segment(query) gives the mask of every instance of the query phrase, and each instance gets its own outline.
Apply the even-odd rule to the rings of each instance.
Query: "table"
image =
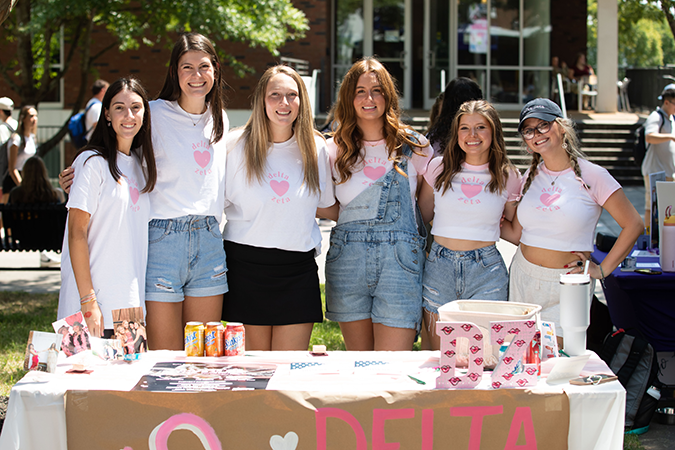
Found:
[[[207,407],[225,399],[231,400],[228,418],[235,424],[238,415],[236,407],[263,400],[258,428],[273,427],[275,435],[264,435],[265,446],[236,445],[236,426],[232,425],[227,437],[221,437],[223,448],[251,448],[294,449],[292,445],[282,446],[278,442],[294,438],[285,433],[295,429],[285,425],[294,417],[293,407],[310,411],[314,421],[314,411],[319,403],[331,418],[317,419],[317,430],[324,424],[323,433],[334,435],[338,416],[344,421],[338,431],[357,436],[359,428],[373,448],[397,448],[391,441],[413,432],[422,435],[422,450],[431,449],[429,439],[444,431],[439,412],[430,421],[427,412],[440,405],[442,410],[459,410],[471,404],[489,405],[492,399],[515,398],[524,407],[530,399],[544,398],[547,409],[554,409],[561,399],[569,398],[569,429],[563,420],[555,426],[567,431],[568,449],[622,450],[625,406],[625,391],[617,381],[594,386],[546,385],[545,375],[533,389],[489,389],[489,376],[474,390],[434,390],[435,375],[426,369],[438,364],[439,352],[330,352],[328,357],[312,357],[306,352],[249,352],[243,357],[219,358],[185,358],[181,352],[156,351],[145,354],[141,360],[132,364],[116,363],[98,366],[91,375],[76,375],[63,373],[71,366],[62,354],[56,374],[30,372],[12,388],[6,419],[0,440],[0,449],[46,449],[63,450],[67,449],[66,430],[77,429],[75,424],[66,422],[65,402],[69,404],[68,415],[78,408],[93,418],[101,406],[111,408],[99,421],[111,427],[121,415],[116,413],[118,405],[125,405],[125,423],[144,421],[141,408],[180,408],[183,402],[198,400]],[[265,391],[197,393],[193,394],[130,392],[142,374],[148,373],[156,362],[172,360],[277,363],[277,371]],[[389,374],[351,370],[344,373],[333,373],[328,368],[324,374],[313,372],[291,374],[290,363],[310,364],[319,361],[328,366],[354,367],[354,361],[377,361],[392,363]],[[474,438],[476,418],[458,417],[461,432],[453,434],[454,442]],[[373,410],[367,421],[357,414],[335,413],[359,401]],[[608,367],[594,354],[584,369],[585,373],[609,372]],[[274,419],[279,423],[270,423],[267,413],[273,409],[288,410],[287,417]],[[327,447],[301,437],[298,449]],[[481,436],[484,441],[499,433],[492,428]],[[407,377],[411,373],[428,383],[422,386]],[[491,412],[480,418],[488,428]],[[122,428],[117,434],[124,436],[132,431]],[[522,433],[528,436],[528,426],[525,420]],[[266,442],[273,438],[278,440],[276,446]],[[553,448],[540,440],[540,447]],[[102,427],[93,432],[104,435]],[[522,432],[518,424],[516,434]],[[144,447],[134,444],[136,450]],[[403,445],[399,448],[416,448]],[[115,448],[123,448],[115,442]],[[480,439],[480,425],[477,430]]]
[[[675,289],[675,273],[665,272],[659,275],[649,275],[631,272],[622,272],[618,267],[605,280],[604,292],[612,321],[615,326],[626,330],[637,329],[644,335],[657,352],[671,352],[675,350],[675,305],[673,301]],[[597,263],[601,263],[608,254],[596,248],[592,254],[592,259]],[[637,262],[658,262],[658,256],[637,257]]]

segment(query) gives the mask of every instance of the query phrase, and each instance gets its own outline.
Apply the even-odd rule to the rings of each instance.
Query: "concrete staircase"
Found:
[[[633,163],[632,151],[635,130],[644,120],[636,123],[618,122],[603,122],[586,119],[577,120],[577,130],[582,149],[590,161],[606,168],[623,186],[643,184],[640,168]],[[523,172],[529,167],[530,155],[525,152],[521,139],[517,132],[518,118],[501,117],[508,154],[513,163]],[[412,116],[406,121],[419,132],[424,133],[428,118]]]

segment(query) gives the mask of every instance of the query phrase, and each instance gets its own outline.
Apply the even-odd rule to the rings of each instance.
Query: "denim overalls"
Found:
[[[389,327],[419,329],[422,310],[422,280],[425,257],[426,230],[422,223],[419,211],[412,203],[409,179],[394,168],[351,201],[340,214],[338,222],[331,232],[330,248],[326,257],[326,317],[333,321],[348,322],[366,319]],[[412,151],[406,144],[402,150],[406,157],[398,166],[406,174]]]

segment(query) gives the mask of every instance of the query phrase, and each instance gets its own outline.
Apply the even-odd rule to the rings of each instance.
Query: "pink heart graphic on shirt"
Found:
[[[129,191],[132,202],[135,205],[137,202],[139,198],[139,190],[131,186],[129,186]]]
[[[471,198],[475,196],[481,192],[482,188],[482,186],[474,184],[462,184],[461,187],[463,193],[467,198]]]
[[[206,150],[202,152],[198,151],[194,151],[194,158],[197,163],[201,168],[205,168],[209,163],[211,159],[211,155],[209,151],[207,150]]]
[[[549,206],[555,202],[560,198],[560,194],[556,193],[551,195],[546,193],[545,193],[540,196],[541,201],[544,205]]]
[[[289,187],[289,183],[286,181],[279,181],[273,180],[270,182],[270,186],[277,195],[278,196],[282,196],[288,191]]]
[[[366,176],[372,180],[377,180],[385,174],[386,170],[384,166],[379,166],[375,167],[369,166],[365,166],[363,171]]]

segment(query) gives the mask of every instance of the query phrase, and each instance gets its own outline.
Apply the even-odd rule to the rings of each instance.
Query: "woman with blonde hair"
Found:
[[[364,58],[353,65],[344,78],[334,108],[336,127],[333,139],[328,148],[336,195],[340,205],[339,219],[331,234],[331,246],[326,258],[326,318],[340,322],[347,350],[410,350],[421,322],[422,280],[426,231],[422,223],[416,203],[416,193],[432,153],[425,139],[400,121],[399,97],[391,76],[380,62],[372,58]]]
[[[570,119],[564,118],[560,108],[551,100],[539,98],[527,103],[520,114],[519,131],[533,160],[525,176],[516,215],[512,223],[504,222],[501,236],[516,244],[520,244],[512,262],[510,273],[509,301],[536,303],[542,306],[541,319],[555,323],[557,332],[561,335],[559,311],[559,275],[567,273],[583,273],[586,262],[590,263],[589,274],[593,279],[604,280],[630,252],[637,238],[643,231],[642,219],[624,193],[619,183],[603,168],[588,161],[581,152],[579,142]],[[602,209],[610,213],[622,229],[613,247],[600,265],[589,260],[595,231]]]
[[[244,323],[247,350],[307,350],[314,322],[323,321],[317,266],[314,258],[321,245],[321,234],[315,219],[318,208],[320,217],[329,213],[322,210],[335,204],[324,138],[314,129],[309,97],[301,77],[290,67],[280,65],[269,68],[262,76],[253,95],[251,117],[243,128],[228,135],[227,175],[225,181],[225,213],[228,219],[223,234],[227,258],[229,291],[224,300],[223,319]]]
[[[440,156],[430,162],[419,196],[419,203],[425,222],[433,221],[432,233],[434,241],[426,261],[423,282],[424,328],[422,332],[423,348],[440,349],[440,340],[435,331],[439,306],[458,299],[508,300],[508,274],[503,260],[495,245],[500,235],[500,221],[503,215],[508,222],[513,219],[520,186],[520,174],[507,157],[500,118],[495,108],[485,100],[467,101],[461,105],[452,123],[449,143]]]

